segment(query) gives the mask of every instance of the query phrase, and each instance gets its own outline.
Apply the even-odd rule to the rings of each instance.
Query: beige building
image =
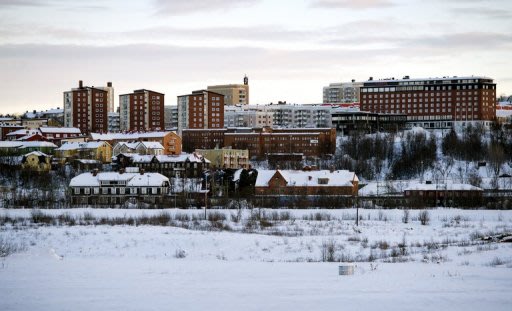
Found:
[[[226,148],[221,149],[196,149],[196,153],[198,153],[202,155],[211,162],[210,166],[213,168],[228,168],[235,169],[244,168],[248,168],[249,162],[249,154],[248,150],[234,149]]]
[[[221,94],[225,96],[224,103],[226,106],[239,105],[249,105],[249,91],[248,78],[246,75],[244,78],[244,84],[236,84],[220,85],[208,86],[207,90]]]

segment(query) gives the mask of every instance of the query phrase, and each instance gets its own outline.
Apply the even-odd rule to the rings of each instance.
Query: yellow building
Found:
[[[249,164],[249,150],[234,149],[224,148],[222,149],[196,149],[196,152],[202,155],[211,162],[210,166],[213,168],[228,168],[235,169],[244,168],[248,168]]]
[[[99,141],[97,142],[88,142],[84,143],[76,142],[69,142],[62,145],[62,146],[55,150],[56,157],[58,157],[63,162],[68,162],[73,159],[80,159],[97,160],[103,163],[110,163],[112,158],[112,146],[108,142],[104,141]]]
[[[244,78],[244,84],[236,84],[220,85],[208,86],[207,90],[221,94],[225,96],[224,101],[224,106],[243,105],[249,105],[249,90],[248,79],[246,75]]]
[[[51,160],[52,156],[46,154],[38,151],[33,151],[23,156],[21,164],[22,169],[32,171],[38,172],[51,171]]]

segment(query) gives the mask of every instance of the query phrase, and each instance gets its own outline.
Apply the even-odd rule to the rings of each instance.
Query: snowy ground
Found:
[[[165,210],[172,220],[172,226],[126,225],[85,225],[101,218],[134,218],[157,216],[163,213],[159,210],[121,210],[99,209],[41,210],[44,214],[61,215],[77,220],[74,226],[33,224],[31,210],[0,210],[0,240],[19,246],[20,251],[0,259],[0,310],[175,310],[372,310],[509,310],[512,303],[512,243],[481,242],[478,237],[491,233],[512,232],[512,211],[497,211],[445,209],[429,210],[430,224],[423,226],[418,220],[419,211],[411,211],[409,223],[402,223],[402,210],[359,210],[362,219],[359,228],[354,227],[355,210],[303,210],[267,212],[265,219],[248,224],[261,211],[244,211],[240,221],[236,220],[237,210],[220,210],[226,217],[222,222],[228,230],[219,231],[202,219],[203,212],[195,210]],[[334,260],[355,261],[355,274],[351,276],[338,276],[338,262],[322,262],[328,245],[333,247]],[[13,224],[6,218],[18,220]]]

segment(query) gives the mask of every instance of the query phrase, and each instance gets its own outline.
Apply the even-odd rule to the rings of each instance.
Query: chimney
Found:
[[[98,172],[98,169],[94,169],[92,172],[93,177],[94,176],[97,176]]]
[[[311,181],[312,180],[312,176],[308,176],[308,180]]]
[[[83,88],[83,81],[81,80],[79,80],[79,88]]]
[[[112,82],[107,82],[107,87],[112,87]]]
[[[140,175],[144,175],[145,171],[142,167],[139,171],[140,173]]]
[[[355,81],[355,79],[350,80],[352,81],[353,84]]]
[[[334,166],[330,166],[330,170],[329,168],[330,173],[333,173],[334,171]]]
[[[121,174],[125,173],[125,169],[124,168],[120,168],[119,170],[119,174]]]
[[[371,81],[373,81],[373,77],[370,76],[368,80]]]

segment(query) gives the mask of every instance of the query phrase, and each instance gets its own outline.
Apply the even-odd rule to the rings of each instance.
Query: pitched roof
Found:
[[[328,170],[310,171],[288,170],[258,170],[258,174],[255,186],[260,187],[266,187],[271,178],[277,173],[281,174],[286,181],[288,186],[297,186],[299,187],[308,186],[332,187],[336,186],[338,187],[342,186],[353,187],[352,181],[358,181],[358,178],[355,173],[347,170],[339,170],[331,172]],[[328,181],[327,184],[319,183],[319,179],[326,179],[327,177]]]
[[[90,133],[92,140],[122,140],[126,141],[137,140],[140,138],[161,138],[173,132],[165,131],[159,131],[157,132],[134,133],[103,133],[105,134],[97,133]]]
[[[483,191],[483,189],[469,184],[448,183],[446,184],[433,184],[417,183],[413,183],[404,189],[404,191],[418,190],[421,191],[435,191],[433,190],[442,191]]]
[[[44,134],[60,133],[64,133],[81,134],[81,133],[80,129],[73,127],[40,127],[39,130]]]
[[[165,181],[169,182],[168,178],[158,173],[146,173],[142,174],[136,173],[129,173],[107,172],[100,172],[95,176],[91,173],[84,173],[77,176],[71,179],[69,186],[72,187],[98,187],[101,185],[101,181],[126,181],[126,186],[129,187],[147,186],[148,187],[160,187]]]

